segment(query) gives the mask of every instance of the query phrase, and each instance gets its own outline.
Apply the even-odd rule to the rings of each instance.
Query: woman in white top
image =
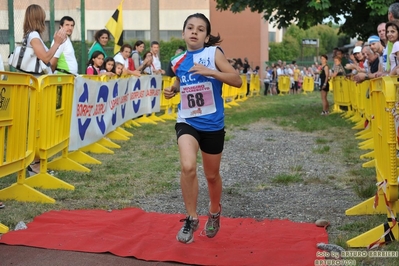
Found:
[[[40,35],[45,31],[45,20],[46,16],[45,12],[41,6],[35,4],[31,4],[26,10],[25,14],[23,27],[24,37],[27,36],[27,46],[32,47],[37,57],[45,63],[48,64],[53,57],[59,46],[66,40],[67,36],[65,30],[63,29],[58,30],[54,35],[54,44],[49,50],[45,45]]]
[[[24,37],[27,36],[27,46],[32,47],[37,57],[45,63],[48,64],[54,55],[60,45],[66,40],[67,36],[65,30],[61,29],[56,32],[54,36],[54,44],[49,50],[45,45],[42,40],[41,35],[45,30],[45,19],[46,17],[45,12],[41,6],[35,4],[31,4],[26,10],[25,14],[23,27]],[[29,174],[30,176],[34,175],[38,173],[40,169],[40,164],[39,157],[36,156],[34,161],[28,168]]]
[[[387,55],[389,56],[390,64],[390,69],[387,69],[387,72],[391,75],[398,75],[399,73],[399,62],[398,58],[399,54],[399,22],[396,20],[393,21],[390,21],[386,23],[386,34],[388,41],[389,41],[394,44],[393,45],[392,49],[391,54]]]

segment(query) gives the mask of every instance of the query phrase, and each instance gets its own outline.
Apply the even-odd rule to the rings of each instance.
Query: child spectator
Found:
[[[104,61],[104,57],[103,53],[99,51],[95,51],[92,55],[90,59],[87,64],[86,74],[89,75],[98,75],[100,72]]]
[[[119,76],[121,76],[123,72],[124,66],[125,65],[119,62],[116,62],[115,69],[115,74]]]
[[[142,67],[141,74],[146,74],[151,75],[153,74],[152,69],[153,59],[153,55],[151,51],[148,51],[144,53],[143,58],[142,56],[143,62]]]
[[[104,62],[101,68],[101,73],[106,72],[111,72],[115,73],[115,61],[113,57],[107,57],[104,61]]]
[[[101,68],[100,73],[109,76],[113,76],[115,73],[115,61],[113,57],[107,57],[104,61],[104,62]]]

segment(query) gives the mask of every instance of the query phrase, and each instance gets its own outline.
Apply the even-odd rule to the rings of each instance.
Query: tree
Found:
[[[269,53],[269,60],[273,62],[279,60],[289,61],[305,59],[306,60],[313,59],[317,55],[315,46],[302,46],[302,39],[319,39],[318,55],[325,54],[329,54],[332,52],[333,48],[339,46],[340,39],[343,35],[341,34],[337,35],[338,30],[337,27],[332,27],[325,25],[318,25],[305,30],[301,29],[295,25],[290,25],[285,32],[282,43],[275,43],[273,42],[269,43],[270,50]]]
[[[343,17],[344,21],[339,30],[339,33],[344,33],[351,37],[359,37],[366,40],[370,35],[376,34],[376,29],[379,23],[387,21],[387,14],[389,5],[395,2],[395,0],[338,0],[314,0],[306,1],[294,0],[290,1],[286,0],[214,0],[218,3],[216,6],[218,10],[229,10],[236,14],[248,8],[253,12],[264,13],[264,19],[275,25],[279,28],[286,28],[293,23],[302,29],[307,29],[318,24],[322,24],[325,19],[331,19],[333,23],[338,24]]]

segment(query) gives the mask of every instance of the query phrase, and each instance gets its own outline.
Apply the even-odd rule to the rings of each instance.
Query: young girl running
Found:
[[[242,81],[239,75],[230,64],[218,45],[221,41],[220,36],[211,35],[211,26],[209,21],[203,14],[197,13],[186,18],[183,27],[183,38],[186,43],[187,51],[174,57],[172,61],[172,68],[178,78],[171,88],[165,88],[164,94],[167,99],[174,97],[176,93],[180,91],[181,101],[179,105],[177,122],[175,127],[180,156],[181,171],[180,182],[187,215],[183,220],[184,224],[176,236],[177,240],[183,243],[191,243],[194,239],[193,233],[199,228],[199,221],[197,211],[198,185],[197,172],[197,152],[201,149],[203,167],[208,186],[210,203],[209,204],[208,218],[203,231],[206,236],[212,239],[220,229],[222,182],[220,174],[220,165],[224,143],[225,132],[224,127],[224,109],[222,96],[222,89],[223,83],[236,87],[241,87]]]
[[[86,72],[87,75],[96,75],[100,74],[100,71],[104,61],[104,57],[103,53],[99,51],[95,51],[92,55],[92,56],[88,62]]]

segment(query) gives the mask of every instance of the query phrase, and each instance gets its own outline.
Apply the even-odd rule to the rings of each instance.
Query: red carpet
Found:
[[[317,249],[316,244],[320,242],[328,243],[328,237],[324,228],[317,227],[313,224],[303,223],[296,223],[286,220],[268,220],[258,221],[248,218],[230,218],[222,217],[222,227],[217,236],[212,239],[199,235],[206,221],[206,216],[200,216],[200,229],[195,234],[195,241],[190,244],[178,243],[175,237],[182,224],[178,221],[185,216],[178,214],[171,214],[149,213],[137,208],[109,211],[97,210],[53,211],[42,214],[27,225],[28,229],[6,233],[0,238],[0,243],[12,245],[21,245],[51,249],[100,253],[107,252],[124,257],[130,256],[147,261],[169,261],[201,265],[314,265]]]

